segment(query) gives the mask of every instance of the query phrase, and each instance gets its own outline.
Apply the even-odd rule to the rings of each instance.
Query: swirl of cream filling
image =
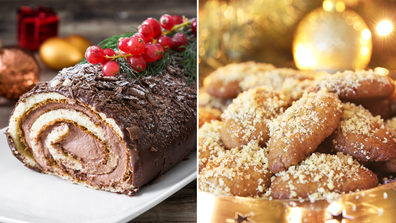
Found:
[[[70,182],[79,184],[89,187],[114,192],[127,193],[132,192],[136,189],[131,183],[133,172],[130,162],[130,154],[122,139],[122,132],[112,119],[107,118],[104,114],[96,112],[89,106],[84,105],[79,102],[71,103],[61,95],[54,93],[41,93],[29,97],[18,105],[10,121],[10,127],[8,131],[15,145],[14,154],[26,164],[45,173],[58,176]]]
[[[95,174],[104,174],[109,173],[114,170],[118,162],[119,157],[110,150],[106,144],[104,136],[103,129],[91,122],[89,117],[83,113],[78,111],[63,109],[55,110],[42,114],[33,124],[30,134],[30,138],[33,151],[41,161],[36,160],[40,163],[46,163],[47,166],[51,166],[52,171],[63,171],[59,168],[62,166],[82,173]],[[68,150],[64,148],[61,142],[64,141],[68,141],[66,136],[70,134],[71,130],[79,131],[74,127],[69,127],[69,122],[74,123],[87,129],[91,133],[98,138],[99,143],[91,143],[96,145],[88,149],[99,147],[99,152],[102,156],[95,162],[84,162],[84,159],[88,159],[91,157],[80,157],[73,154],[73,150],[77,149],[82,146],[76,145]],[[56,162],[57,166],[51,165],[44,156],[45,154],[40,152],[40,150],[43,146],[40,139],[40,133],[44,131],[51,123],[56,123],[57,120],[64,120],[58,126],[54,127],[46,137],[45,144],[52,158]],[[92,153],[83,153],[83,155],[92,155]],[[90,137],[87,134],[85,138]]]

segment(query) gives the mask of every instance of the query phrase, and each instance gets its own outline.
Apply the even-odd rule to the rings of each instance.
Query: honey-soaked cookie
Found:
[[[396,158],[394,158],[392,159],[387,161],[379,162],[373,162],[369,164],[368,164],[370,168],[374,168],[372,169],[385,172],[389,172],[396,173]]]
[[[390,108],[392,117],[395,116],[396,116],[396,87],[395,90],[391,96],[390,96],[389,100],[390,104]]]
[[[337,150],[336,152],[331,145],[330,145],[328,140],[325,139],[319,146],[318,144],[317,150],[316,148],[315,153],[334,154],[332,155],[337,154]]]
[[[215,97],[206,92],[206,89],[202,88],[200,89],[199,90],[199,107],[203,107],[207,108],[218,109],[222,112],[223,111],[228,107],[228,105],[232,103],[232,99],[224,99]]]
[[[304,94],[301,99],[295,102],[281,115],[277,118],[271,121],[269,125],[270,126],[271,136],[268,142],[269,154],[269,169],[275,173],[286,170],[289,167],[297,164],[307,157],[317,148],[320,143],[334,131],[338,124],[342,111],[342,105],[340,100],[333,94],[329,93],[324,89],[316,93],[314,92]]]
[[[236,63],[230,64],[219,68],[207,76],[204,80],[204,86],[209,94],[216,97],[225,99],[234,98],[239,94],[242,90],[239,84],[245,77],[251,74],[257,73],[261,73],[270,70],[275,69],[274,65],[263,63],[258,63],[250,61],[252,62]]]
[[[392,107],[391,102],[389,98],[384,99],[375,101],[369,101],[361,103],[362,106],[366,109],[370,111],[370,112],[374,117],[378,115],[383,119],[388,119],[392,117],[394,115],[392,111]]]
[[[386,120],[386,122],[385,123],[388,128],[391,132],[394,138],[396,138],[396,117],[394,117],[391,119]]]
[[[396,154],[396,142],[391,132],[379,116],[373,117],[371,113],[360,105],[358,106],[352,103],[346,102],[348,103],[343,103],[343,112],[339,124],[333,134],[328,139],[333,147],[334,150],[348,154],[359,161],[369,161],[371,162],[386,161],[394,158]]]
[[[223,126],[221,130],[221,138],[225,146],[229,149],[236,148],[236,147],[240,148],[244,145],[253,140],[258,140],[260,145],[264,147],[268,140],[269,134],[267,123],[285,110],[289,103],[282,94],[279,94],[266,87],[260,87],[248,90],[240,94],[226,110],[222,113]]]
[[[202,171],[199,176],[198,184],[200,190],[220,195],[233,196],[254,197],[263,195],[266,192],[270,185],[272,174],[268,169],[268,162],[267,158],[268,154],[268,149],[260,147],[257,141],[251,141],[248,145],[244,146],[242,150],[234,149],[229,151],[221,156],[210,161]]]
[[[221,111],[218,109],[211,108],[199,107],[199,127],[201,127],[204,123],[209,122],[213,121],[211,120],[216,120],[220,121],[221,119]]]
[[[261,86],[265,86],[270,87],[277,91],[281,91],[282,88],[285,84],[285,79],[292,79],[296,81],[310,80],[314,80],[314,75],[305,71],[302,71],[289,68],[276,68],[278,69],[273,69],[265,72],[255,73],[248,75],[242,80],[241,80],[239,85],[243,91],[257,87]]]
[[[219,156],[226,151],[226,149],[220,138],[220,131],[222,126],[222,122],[215,120],[208,123],[206,123],[200,127],[198,135],[198,153],[199,169],[199,173],[205,167],[209,160],[213,159]]]
[[[295,101],[301,98],[303,94],[307,92],[307,91],[315,82],[315,80],[307,79],[302,80],[293,78],[286,78],[283,83],[280,89],[280,92],[286,96],[291,101]]]
[[[289,97],[289,100],[294,101],[299,99],[315,82],[315,76],[311,73],[306,72],[292,69],[288,68],[279,68],[262,73],[249,75],[241,81],[239,85],[241,86],[242,91],[253,88],[259,86],[265,86],[270,87],[279,92]]]
[[[391,172],[396,173],[396,157],[392,159],[387,161],[379,162],[374,162],[370,163],[370,167],[373,167],[374,169],[386,172]],[[394,139],[395,137],[396,139],[396,117],[393,118],[386,121],[386,125],[392,134]]]
[[[366,102],[372,100],[379,100],[387,98],[391,96],[395,89],[395,86],[392,79],[387,76],[382,76],[372,70],[366,71],[357,71],[355,72],[351,71],[339,72],[335,74],[331,75],[325,75],[321,77],[318,83],[311,91],[317,91],[324,88],[333,93],[337,94],[339,98],[343,101],[356,102]]]
[[[296,166],[292,166],[287,170],[276,174],[276,178],[272,181],[271,185],[272,197],[278,199],[301,198],[319,199],[324,198],[329,194],[334,192],[341,194],[369,189],[377,186],[378,182],[377,176],[371,171],[361,165],[349,155],[345,155],[341,152],[336,155],[313,153],[311,156]]]

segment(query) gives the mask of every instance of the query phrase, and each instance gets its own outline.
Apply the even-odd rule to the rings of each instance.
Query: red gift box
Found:
[[[22,6],[18,11],[17,22],[17,36],[19,45],[34,51],[38,50],[42,42],[51,37],[58,36],[58,29],[59,19],[55,11],[52,9],[47,8],[43,6],[40,6],[36,8],[31,8],[26,6]]]

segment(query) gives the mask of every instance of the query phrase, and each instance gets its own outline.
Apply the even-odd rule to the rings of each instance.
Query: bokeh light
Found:
[[[323,3],[323,9],[326,11],[331,11],[333,8],[333,2],[329,0],[325,0]]]
[[[336,11],[341,12],[345,11],[345,3],[342,1],[337,1],[335,5]]]
[[[389,74],[389,70],[385,68],[381,67],[376,67],[374,70],[374,71],[382,76],[385,76]]]
[[[392,23],[386,20],[381,22],[377,25],[377,30],[378,34],[382,35],[383,36],[387,35],[392,31],[393,27]]]
[[[364,29],[361,34],[363,38],[363,39],[367,40],[371,38],[371,33],[368,29]]]

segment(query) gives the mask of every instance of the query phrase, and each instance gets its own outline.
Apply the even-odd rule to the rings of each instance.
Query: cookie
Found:
[[[219,68],[207,76],[204,80],[204,86],[209,94],[216,97],[226,99],[233,98],[237,97],[242,90],[239,84],[246,76],[257,73],[261,73],[270,70],[275,69],[274,65],[263,63],[258,63],[250,61],[251,62],[237,63],[229,64],[223,67]]]
[[[351,156],[340,153],[336,155],[313,153],[311,156],[296,166],[292,166],[285,171],[276,174],[276,178],[272,181],[271,185],[272,197],[278,199],[303,198],[312,198],[310,199],[324,198],[329,194],[334,192],[341,194],[369,189],[377,186],[378,182],[377,176],[371,171],[361,165],[355,160]]]
[[[319,79],[318,84],[310,90],[314,91],[318,91],[320,89],[326,89],[330,92],[337,94],[339,98],[343,101],[354,102],[363,102],[379,100],[385,99],[390,97],[393,93],[395,89],[395,86],[391,78],[387,76],[382,76],[372,70],[366,71],[357,71],[355,72],[351,71],[339,72],[333,75],[325,75]]]
[[[281,115],[270,123],[271,138],[268,143],[269,153],[269,169],[275,173],[286,170],[289,167],[297,164],[307,157],[317,148],[320,143],[334,131],[338,124],[342,111],[342,105],[340,100],[334,95],[324,90],[322,90],[317,93],[313,92],[304,94],[301,99],[295,102]]]
[[[209,123],[205,123],[199,130],[198,141],[198,153],[199,169],[199,173],[205,167],[209,160],[211,160],[217,157],[226,151],[226,149],[223,143],[220,138],[220,131],[222,126],[222,122],[215,120]]]
[[[209,122],[210,122],[213,120],[221,120],[221,112],[219,109],[207,108],[203,107],[199,107],[199,129],[204,123]]]
[[[224,112],[222,116],[223,124],[221,132],[221,138],[225,146],[229,149],[239,147],[239,148],[253,140],[257,140],[261,146],[265,146],[265,145],[269,138],[269,131],[267,125],[268,121],[274,118],[285,110],[289,103],[282,94],[279,94],[266,87],[260,87],[248,90],[240,94]]]
[[[344,154],[348,154],[359,161],[369,161],[371,162],[386,161],[394,158],[396,154],[396,142],[392,134],[381,118],[379,116],[373,117],[371,113],[360,105],[359,106],[349,102],[343,104],[343,112],[339,124],[333,134],[328,139],[331,143],[332,148],[338,152],[343,152]]]
[[[268,150],[260,147],[257,141],[252,141],[240,151],[235,149],[226,153],[221,156],[210,161],[202,171],[199,177],[199,189],[203,191],[210,192],[218,195],[252,197],[262,196],[270,186],[272,174],[268,169],[268,162],[267,158]]]

